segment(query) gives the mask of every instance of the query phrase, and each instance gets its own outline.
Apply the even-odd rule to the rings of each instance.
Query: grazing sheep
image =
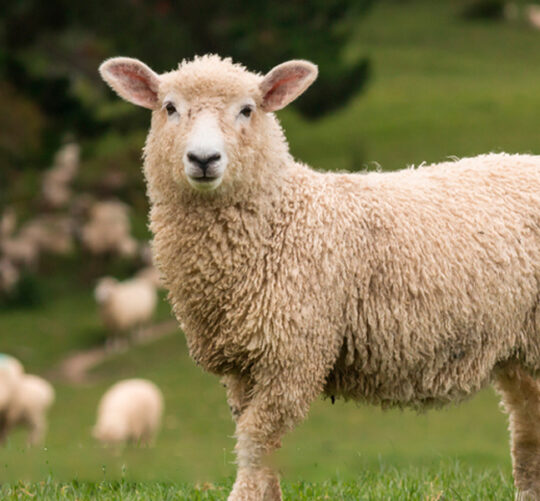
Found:
[[[112,341],[119,341],[121,336],[126,334],[132,329],[150,321],[155,311],[157,300],[156,286],[148,279],[141,276],[120,282],[113,277],[103,277],[97,283],[94,294],[99,307],[101,318],[110,335]]]
[[[238,473],[229,501],[280,500],[278,475],[265,465],[265,457],[280,445],[281,436],[307,415],[310,404],[320,393],[388,406],[410,406],[420,409],[462,400],[495,380],[510,414],[515,482],[522,496],[540,500],[540,385],[534,378],[540,367],[540,156],[492,154],[392,173],[342,174],[316,172],[292,159],[282,129],[273,114],[300,95],[315,79],[318,69],[307,61],[288,61],[261,76],[213,55],[182,63],[177,70],[159,76],[138,60],[114,57],[101,65],[101,75],[122,98],[152,110],[152,123],[144,150],[144,168],[151,205],[154,259],[162,273],[175,314],[183,326],[191,355],[204,369],[223,376],[236,426]]]
[[[17,384],[24,371],[22,364],[15,358],[7,354],[0,353],[0,431],[3,427],[3,423],[5,419],[5,415]]]
[[[56,215],[43,215],[32,219],[23,225],[19,233],[22,239],[33,243],[40,253],[47,253],[61,255],[67,254],[73,250],[74,244],[72,222],[70,218],[66,216]]]
[[[78,171],[79,165],[79,145],[73,143],[63,146],[57,153],[54,160],[54,166],[43,174],[42,191],[43,198],[48,207],[55,208],[64,207],[69,201],[72,195],[70,184]]]
[[[103,396],[99,404],[97,416],[97,422],[93,430],[93,436],[101,442],[109,444],[117,444],[130,442],[147,445],[151,445],[155,439],[160,426],[163,410],[163,397],[161,392],[155,384],[147,380],[141,379],[127,379],[114,384]]]
[[[137,242],[130,235],[130,223],[128,213],[128,206],[120,201],[108,201],[96,202],[90,209],[90,220],[82,227],[81,238],[84,247],[91,253],[95,255],[110,253],[114,253],[126,257],[133,257],[137,250]]]
[[[27,269],[34,269],[38,263],[39,257],[39,248],[33,239],[21,234],[17,234],[16,236],[4,239],[0,242],[0,253],[14,264]]]
[[[27,442],[29,446],[38,445],[43,442],[47,428],[47,413],[54,401],[55,393],[51,384],[42,378],[35,375],[26,374],[22,374],[18,380],[8,405],[5,420],[5,425],[2,431],[3,437],[16,426],[24,426],[28,428],[29,432]]]

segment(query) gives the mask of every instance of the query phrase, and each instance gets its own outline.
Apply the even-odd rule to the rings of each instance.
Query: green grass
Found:
[[[437,468],[431,469],[406,468],[402,469],[388,468],[360,473],[354,480],[327,480],[316,483],[310,482],[282,482],[284,500],[297,501],[332,500],[336,501],[407,500],[462,500],[477,501],[513,499],[513,487],[509,475],[486,473],[479,475],[457,463],[441,462]],[[124,501],[141,501],[151,499],[163,500],[216,501],[226,500],[232,484],[231,480],[226,482],[189,484],[155,482],[135,483],[123,480],[118,481],[84,482],[56,482],[50,478],[40,483],[17,482],[0,487],[0,495],[6,500],[28,499],[34,497],[41,500],[75,500],[80,501],[100,499],[120,499]]]
[[[367,92],[338,113],[316,123],[306,122],[286,109],[281,115],[294,155],[320,169],[374,169],[377,161],[384,169],[396,169],[412,163],[439,161],[451,155],[466,156],[488,151],[539,152],[540,68],[540,33],[519,24],[462,22],[456,17],[453,2],[420,0],[405,2],[381,2],[359,26],[356,40],[347,50],[347,57],[369,54],[375,70]],[[95,368],[91,383],[78,387],[56,380],[57,400],[51,414],[50,429],[44,448],[26,449],[23,432],[15,433],[0,454],[0,499],[224,499],[233,475],[233,426],[218,378],[203,373],[189,358],[182,334],[178,332],[149,346],[138,347]],[[287,436],[274,462],[283,474],[285,499],[512,499],[511,471],[506,418],[498,408],[498,399],[490,389],[461,405],[420,415],[407,411],[393,411],[323,400],[314,402],[308,419]],[[12,353],[23,361],[30,372],[46,374],[69,352],[98,344],[104,339],[89,284],[72,280],[61,267],[45,281],[44,303],[34,309],[0,310],[0,351]],[[90,437],[98,400],[107,387],[118,379],[135,376],[152,378],[164,391],[166,406],[164,424],[155,448],[117,451],[99,447]],[[169,318],[168,306],[162,301],[158,318]],[[142,235],[145,222],[142,217],[137,226]]]

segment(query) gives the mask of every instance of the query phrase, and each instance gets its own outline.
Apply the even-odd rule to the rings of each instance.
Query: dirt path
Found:
[[[96,366],[102,363],[108,359],[112,358],[134,346],[147,344],[161,338],[174,333],[179,329],[176,320],[172,319],[142,329],[134,336],[132,336],[129,346],[121,349],[108,349],[103,346],[81,351],[75,352],[69,355],[51,372],[50,376],[55,379],[77,384],[84,384],[90,380],[88,372]]]

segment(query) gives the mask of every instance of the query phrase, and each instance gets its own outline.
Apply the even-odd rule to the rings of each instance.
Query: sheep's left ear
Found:
[[[124,99],[136,105],[151,109],[156,109],[158,102],[158,92],[160,80],[158,75],[151,69],[147,65],[136,59],[124,57],[116,57],[107,60],[100,65],[99,70],[102,77],[117,94]]]
[[[292,60],[274,67],[264,78],[260,85],[260,89],[262,94],[262,102],[261,106],[264,111],[270,112],[282,109],[288,104],[294,100],[306,90],[316,78],[318,74],[317,66],[308,61],[302,60]]]

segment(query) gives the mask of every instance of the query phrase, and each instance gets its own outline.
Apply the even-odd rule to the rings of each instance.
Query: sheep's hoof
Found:
[[[518,490],[515,497],[515,501],[540,501],[540,494],[537,493],[532,490],[528,490],[524,491],[522,490]]]
[[[228,498],[228,501],[282,501],[281,491],[278,476],[269,469],[265,469],[257,472],[241,472],[238,477]]]

